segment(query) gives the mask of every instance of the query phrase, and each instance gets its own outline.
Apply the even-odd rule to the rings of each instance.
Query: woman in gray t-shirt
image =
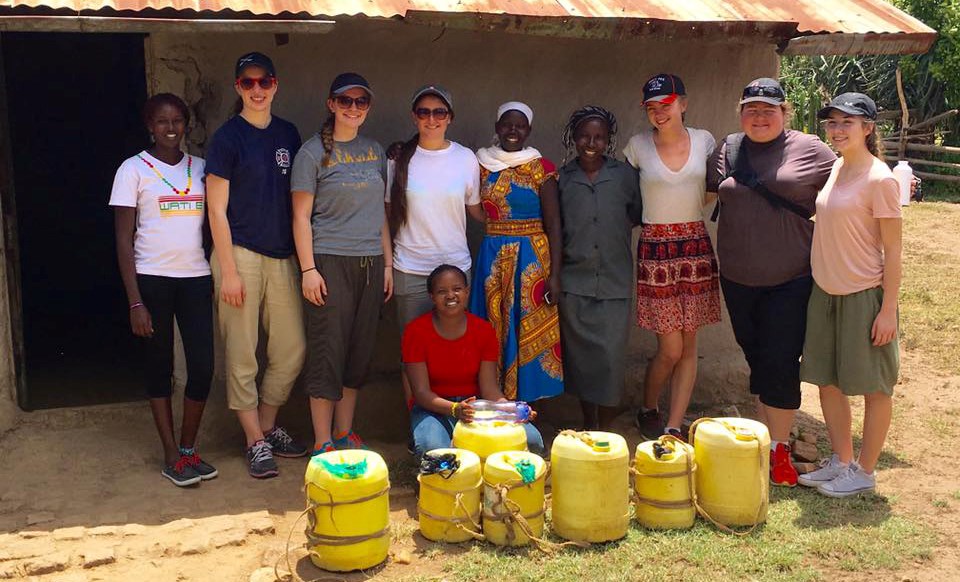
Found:
[[[292,182],[294,240],[302,274],[302,289],[305,302],[307,349],[305,377],[315,435],[314,454],[340,449],[367,448],[352,428],[357,395],[372,361],[381,306],[392,294],[392,249],[383,205],[386,177],[386,158],[380,144],[357,134],[368,113],[374,95],[365,79],[354,73],[342,73],[333,81],[326,104],[330,114],[319,133],[305,143],[294,160]]]

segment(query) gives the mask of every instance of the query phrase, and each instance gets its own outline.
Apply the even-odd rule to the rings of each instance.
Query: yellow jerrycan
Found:
[[[541,538],[543,534],[545,506],[545,483],[547,472],[547,464],[540,456],[524,451],[508,451],[495,453],[488,457],[483,469],[483,513],[482,528],[486,539],[499,546],[522,546],[530,543],[530,537]]]
[[[770,437],[766,426],[756,421],[742,418],[703,418],[694,422],[690,429],[690,441],[694,448],[697,467],[695,483],[699,510],[708,520],[727,526],[753,526],[766,521],[769,498],[769,453]]]
[[[617,434],[597,431],[580,432],[565,430],[560,433],[553,442],[551,457],[552,485],[552,531],[564,539],[581,542],[604,542],[619,539],[626,535],[629,522],[629,470],[630,456],[628,446],[624,438]]]
[[[634,470],[635,514],[640,525],[652,529],[684,529],[693,526],[696,516],[694,475],[696,468],[694,448],[673,436],[665,435],[656,440],[640,443],[637,447],[634,460]]]
[[[477,422],[458,422],[453,429],[452,447],[471,451],[479,455],[482,464],[493,453],[504,451],[527,451],[527,445],[526,432],[521,424],[501,421],[481,421]]]
[[[308,509],[307,546],[313,564],[325,570],[340,572],[369,568],[381,563],[387,558],[390,540],[389,529],[389,482],[387,466],[381,456],[370,450],[343,450],[324,453],[312,458],[308,464],[305,475],[305,487]]]
[[[418,507],[418,515],[421,533],[427,540],[454,543],[467,541],[479,534],[482,478],[480,459],[474,452],[458,449],[444,448],[430,451],[424,455],[418,477],[420,488]]]

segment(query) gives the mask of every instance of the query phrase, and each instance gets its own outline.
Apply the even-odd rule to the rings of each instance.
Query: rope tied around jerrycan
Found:
[[[520,479],[507,481],[496,484],[483,480],[484,486],[492,491],[495,498],[493,503],[490,507],[491,513],[484,507],[482,514],[484,520],[496,521],[505,523],[507,542],[511,544],[517,539],[516,529],[518,528],[533,544],[536,548],[546,553],[550,553],[568,547],[576,547],[585,548],[590,546],[589,542],[568,541],[559,543],[550,541],[535,535],[528,520],[537,518],[544,515],[546,511],[546,500],[539,510],[527,515],[522,514],[522,509],[518,503],[507,496],[511,490],[523,487],[529,487],[538,481],[547,479],[548,470],[538,477],[535,474],[535,467],[527,459],[514,465],[521,477]],[[529,477],[529,473],[525,476],[520,467],[524,461],[534,469],[533,480],[526,482]]]
[[[293,569],[290,560],[290,544],[293,532],[302,518],[307,515],[308,525],[304,532],[307,539],[306,545],[309,554],[321,558],[320,552],[311,546],[340,546],[353,545],[388,535],[390,526],[374,533],[352,536],[335,536],[314,533],[317,524],[315,512],[320,507],[330,507],[330,521],[334,528],[339,530],[334,518],[334,509],[339,506],[352,505],[367,502],[388,494],[391,487],[389,481],[384,488],[372,494],[345,501],[337,501],[329,490],[316,483],[306,483],[304,489],[307,495],[307,506],[296,518],[288,534],[284,555],[291,580],[305,582]],[[366,458],[357,463],[331,463],[325,459],[319,459],[325,470],[336,477],[351,480],[365,475],[368,468]],[[310,493],[311,486],[326,495],[330,501],[317,501],[311,498]],[[310,582],[333,581],[342,581],[346,579],[335,577],[313,578]],[[278,571],[279,557],[274,566],[274,573],[278,580],[285,580]]]
[[[483,540],[482,528],[479,521],[481,514],[479,508],[472,512],[467,508],[463,500],[464,495],[473,491],[480,487],[482,481],[478,481],[476,485],[468,489],[456,490],[441,489],[423,481],[421,474],[417,477],[420,487],[454,498],[454,508],[462,511],[465,517],[442,517],[425,510],[418,504],[418,513],[437,521],[453,523],[457,528],[466,532],[476,539]],[[476,529],[471,530],[463,524],[468,523]]]
[[[692,471],[689,478],[690,488],[693,493],[692,500],[697,512],[713,524],[717,528],[726,533],[742,537],[748,536],[756,529],[759,524],[759,518],[767,499],[761,499],[761,503],[758,506],[757,512],[754,518],[754,522],[746,531],[737,531],[728,526],[717,521],[699,504],[699,500],[694,487],[693,475]],[[719,424],[736,436],[738,431],[733,427],[726,423],[713,418],[698,418],[691,426],[688,433],[691,447],[694,446],[695,433],[698,425],[703,422],[713,422]],[[762,444],[759,439],[753,434],[753,440],[757,443],[758,449],[758,457],[760,464],[760,469],[762,474],[763,453]]]
[[[693,475],[697,469],[697,465],[692,459],[692,452],[685,451],[686,470],[661,473],[644,473],[638,470],[635,466],[630,468],[630,473],[635,477],[661,479],[668,478],[687,477],[688,491],[688,498],[684,500],[668,501],[661,501],[639,495],[634,487],[632,494],[635,503],[641,503],[662,509],[681,509],[696,506],[696,498]],[[667,443],[673,441],[682,445],[687,445],[682,440],[671,435],[662,435],[657,443]],[[658,460],[660,455],[657,455]]]

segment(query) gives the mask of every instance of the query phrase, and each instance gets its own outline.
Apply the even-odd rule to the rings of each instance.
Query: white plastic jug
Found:
[[[913,180],[913,171],[909,164],[906,160],[900,160],[892,170],[895,178],[898,182],[900,197],[900,202],[902,206],[906,206],[910,205],[911,188]]]

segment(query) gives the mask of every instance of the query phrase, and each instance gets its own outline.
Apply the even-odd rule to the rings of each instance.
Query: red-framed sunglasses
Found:
[[[276,77],[270,76],[256,78],[252,77],[241,77],[236,80],[236,85],[245,90],[249,90],[253,89],[255,85],[259,85],[262,89],[267,90],[275,86],[277,83]]]

